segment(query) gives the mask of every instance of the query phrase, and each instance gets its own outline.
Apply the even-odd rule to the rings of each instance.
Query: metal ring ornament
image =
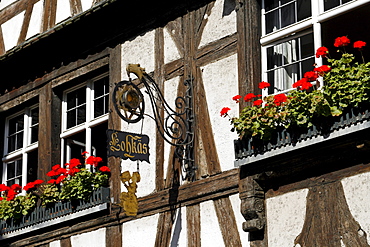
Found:
[[[141,120],[143,117],[145,109],[145,104],[143,95],[138,87],[133,83],[129,81],[122,81],[117,83],[114,89],[112,98],[115,110],[120,117],[125,121],[129,123],[135,123]]]

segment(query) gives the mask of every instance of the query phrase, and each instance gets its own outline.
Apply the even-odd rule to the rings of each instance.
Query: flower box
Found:
[[[106,206],[110,200],[110,188],[102,187],[94,190],[88,201],[81,200],[67,201],[61,201],[54,203],[45,207],[41,206],[37,207],[29,214],[18,220],[10,219],[9,220],[0,222],[0,239],[8,238],[17,235],[46,227],[55,224],[99,211],[109,208]]]
[[[315,120],[313,125],[309,128],[291,128],[285,129],[284,127],[277,129],[273,136],[270,140],[266,141],[256,138],[243,138],[234,141],[235,159],[234,163],[236,167],[286,152],[301,148],[351,133],[357,132],[370,127],[370,104],[362,104],[361,106],[354,108],[349,108],[345,110],[341,116],[335,117],[325,117]]]

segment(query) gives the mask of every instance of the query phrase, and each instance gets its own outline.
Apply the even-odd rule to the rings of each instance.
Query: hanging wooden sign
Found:
[[[129,159],[133,161],[139,160],[142,161],[147,161],[149,164],[149,137],[146,135],[137,134],[108,129],[107,132],[108,153],[108,157],[112,156],[119,157],[123,159]]]

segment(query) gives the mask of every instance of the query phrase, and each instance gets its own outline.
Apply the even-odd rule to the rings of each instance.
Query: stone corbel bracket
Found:
[[[243,177],[245,178],[240,177],[239,184],[239,196],[241,200],[241,212],[246,221],[243,223],[242,227],[245,232],[254,232],[263,230],[266,224],[265,202],[265,198],[264,181],[268,175],[265,172],[260,174],[254,175]]]

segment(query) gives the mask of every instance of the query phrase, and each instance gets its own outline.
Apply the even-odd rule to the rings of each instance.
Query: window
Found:
[[[72,158],[80,158],[83,151],[88,151],[91,155],[103,157],[106,156],[106,134],[108,115],[109,81],[107,74],[90,80],[83,84],[68,90],[63,93],[62,114],[62,131],[61,135],[62,145],[62,163],[68,162]]]
[[[34,106],[16,114],[6,118],[4,140],[4,156],[2,160],[3,166],[2,181],[9,186],[13,184],[19,184],[23,187],[27,182],[36,179],[37,173],[38,153],[37,155],[38,139],[39,107]]]
[[[329,48],[331,57],[340,56],[333,45],[335,37],[346,36],[352,41],[362,40],[366,42],[370,43],[370,36],[367,31],[370,25],[367,19],[367,16],[370,10],[370,4],[363,1],[349,0],[264,0],[262,3],[262,36],[261,41],[263,80],[268,82],[273,86],[263,92],[263,95],[277,93],[291,88],[293,83],[302,78],[305,72],[312,71],[315,64],[321,65],[327,61],[315,56],[315,50],[321,46],[325,46]],[[350,52],[356,52],[352,50],[347,50]]]

